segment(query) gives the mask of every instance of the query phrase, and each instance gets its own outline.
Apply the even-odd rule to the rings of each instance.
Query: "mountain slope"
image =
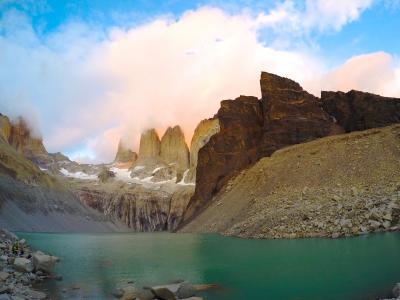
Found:
[[[213,199],[212,203],[190,223],[180,231],[187,232],[214,232],[245,237],[267,238],[319,236],[339,236],[399,228],[400,208],[400,124],[387,127],[328,137],[314,141],[285,148],[277,151],[270,157],[263,158],[252,167],[243,171],[229,182]]]

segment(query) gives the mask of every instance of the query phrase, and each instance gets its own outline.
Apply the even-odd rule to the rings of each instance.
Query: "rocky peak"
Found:
[[[264,133],[260,145],[260,150],[263,156],[268,156],[278,149],[290,145],[304,142],[334,134],[342,133],[343,129],[334,122],[332,117],[322,109],[318,98],[303,90],[299,84],[289,79],[275,75],[263,72],[261,76],[260,84],[262,93],[263,120],[263,129]]]
[[[11,132],[11,123],[8,117],[4,115],[0,114],[0,138],[1,138],[6,142],[8,142]]]
[[[375,94],[352,90],[346,93],[342,92],[322,91],[321,96],[321,100],[323,109],[336,119],[338,124],[339,124],[348,132],[356,130],[364,130],[377,127],[381,127],[400,122],[400,99],[396,98],[383,97]]]
[[[117,151],[116,156],[114,160],[115,163],[129,163],[131,166],[137,159],[137,154],[131,150],[126,147],[122,141],[121,139],[119,142]]]
[[[185,140],[184,134],[180,126],[176,126],[172,128],[170,126],[166,131],[161,140],[160,153],[161,159],[167,164],[175,163],[177,168],[178,172],[182,172],[189,168],[189,150]]]
[[[262,99],[267,99],[281,96],[282,93],[287,94],[285,91],[291,90],[293,92],[302,92],[303,90],[301,86],[296,82],[290,79],[266,72],[261,73],[260,83]]]
[[[36,160],[40,160],[41,157],[48,156],[48,154],[44,146],[41,138],[33,137],[31,131],[26,123],[23,118],[19,118],[11,124],[11,128],[9,138],[8,140],[10,145],[29,159],[36,161]]]
[[[155,129],[150,129],[142,133],[140,140],[140,145],[139,150],[138,161],[152,161],[157,162],[160,158],[160,153],[161,143],[158,135]]]

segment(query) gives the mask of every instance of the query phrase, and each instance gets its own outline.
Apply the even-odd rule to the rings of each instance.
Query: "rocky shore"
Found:
[[[204,300],[196,294],[202,291],[219,287],[214,284],[194,285],[186,281],[179,280],[169,284],[150,287],[137,287],[133,281],[129,281],[123,282],[118,285],[113,293],[114,297],[121,300],[168,300]]]
[[[48,296],[45,292],[34,289],[34,285],[47,280],[62,280],[61,276],[53,274],[53,269],[55,265],[59,260],[57,257],[45,254],[39,251],[33,251],[24,239],[20,239],[14,234],[4,229],[0,229],[0,300],[33,300],[48,299]]]

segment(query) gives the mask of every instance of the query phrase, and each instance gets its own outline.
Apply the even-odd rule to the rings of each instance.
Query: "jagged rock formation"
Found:
[[[322,91],[321,96],[322,106],[326,112],[333,116],[342,127],[348,132],[373,128],[381,127],[400,122],[400,99],[384,97],[377,95],[353,90],[346,93],[342,92],[332,92]]]
[[[160,139],[155,129],[150,129],[141,134],[139,150],[137,163],[135,164],[144,163],[150,164],[151,163],[155,164],[159,162],[160,158],[160,152],[161,144]]]
[[[128,166],[130,166],[134,164],[138,157],[136,153],[129,149],[123,144],[122,140],[120,140],[118,146],[117,152],[114,161],[115,163],[128,164]]]
[[[216,116],[220,125],[220,131],[211,137],[209,142],[199,151],[196,178],[196,190],[184,219],[189,218],[199,209],[205,205],[220,189],[227,181],[239,171],[255,163],[262,157],[270,155],[278,149],[290,145],[304,142],[325,136],[343,132],[342,128],[336,124],[333,119],[321,109],[318,99],[302,89],[299,84],[289,79],[272,74],[263,72],[260,81],[262,96],[261,101],[254,97],[242,96],[234,100],[225,100],[221,102],[221,107]]]
[[[292,146],[277,151],[269,157],[263,158],[253,166],[243,171],[226,185],[217,193],[208,207],[191,222],[183,228],[183,232],[213,232],[244,237],[265,238],[283,238],[316,237],[321,236],[334,237],[363,234],[367,233],[400,229],[400,124],[387,127],[327,137],[310,142]]]
[[[319,99],[303,90],[299,84],[289,79],[278,76],[270,73],[262,72],[260,82],[262,97],[261,101],[263,112],[263,135],[260,141],[260,146],[261,156],[269,156],[275,151],[286,146],[306,142],[315,139],[331,135],[343,133],[343,129],[335,123],[330,115],[321,109]]]
[[[191,141],[190,152],[190,168],[187,174],[184,179],[186,183],[194,183],[196,179],[196,170],[197,166],[198,152],[204,145],[208,143],[209,139],[216,133],[220,131],[219,120],[216,118],[212,119],[206,119],[201,121],[197,126],[195,130]]]
[[[27,158],[33,161],[40,163],[48,160],[49,155],[44,146],[41,138],[33,137],[31,131],[24,120],[22,118],[18,118],[15,123],[12,123],[9,139],[8,141],[11,146],[16,149],[16,151],[21,153]]]
[[[166,131],[161,140],[160,155],[163,162],[167,164],[175,164],[178,173],[182,174],[186,170],[189,168],[189,150],[186,144],[184,134],[180,126],[176,126],[172,128],[170,126]]]

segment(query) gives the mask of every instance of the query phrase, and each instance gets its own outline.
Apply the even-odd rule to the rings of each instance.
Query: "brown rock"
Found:
[[[262,96],[262,103],[264,120],[263,125],[263,135],[260,147],[263,156],[269,156],[275,151],[286,146],[305,142],[326,136],[336,134],[343,133],[343,129],[334,123],[332,117],[322,110],[318,99],[302,89],[300,85],[292,80],[268,73],[262,72],[260,81]]]
[[[16,122],[12,124],[10,133],[9,138],[9,144],[19,152],[23,154],[27,158],[37,162],[44,158],[49,156],[44,146],[41,138],[37,137],[33,137],[31,131],[27,125],[27,124],[22,118],[18,118]]]
[[[161,148],[159,136],[155,130],[156,129],[150,129],[141,134],[140,143],[138,159],[137,163],[138,162],[147,163],[152,162],[157,163],[160,159],[160,146]]]
[[[256,97],[241,96],[234,100],[225,100],[221,102],[221,107],[215,117],[219,119],[220,130],[210,138],[209,142],[202,147],[198,153],[198,160],[196,174],[196,185],[195,194],[192,198],[189,205],[188,210],[185,214],[185,219],[189,218],[195,211],[206,203],[235,172],[257,161],[259,157],[258,143],[262,135],[262,124],[263,118],[262,114],[261,103]]]
[[[182,173],[189,168],[189,150],[186,144],[184,134],[179,125],[172,128],[170,126],[166,131],[161,140],[160,153],[161,159],[167,164],[175,164],[178,173]]]
[[[358,130],[364,130],[373,128],[386,126],[391,124],[400,122],[400,99],[384,97],[369,93],[352,90],[346,93],[340,92],[323,91],[321,94],[321,99],[324,110],[334,117],[337,121],[347,132]]]

